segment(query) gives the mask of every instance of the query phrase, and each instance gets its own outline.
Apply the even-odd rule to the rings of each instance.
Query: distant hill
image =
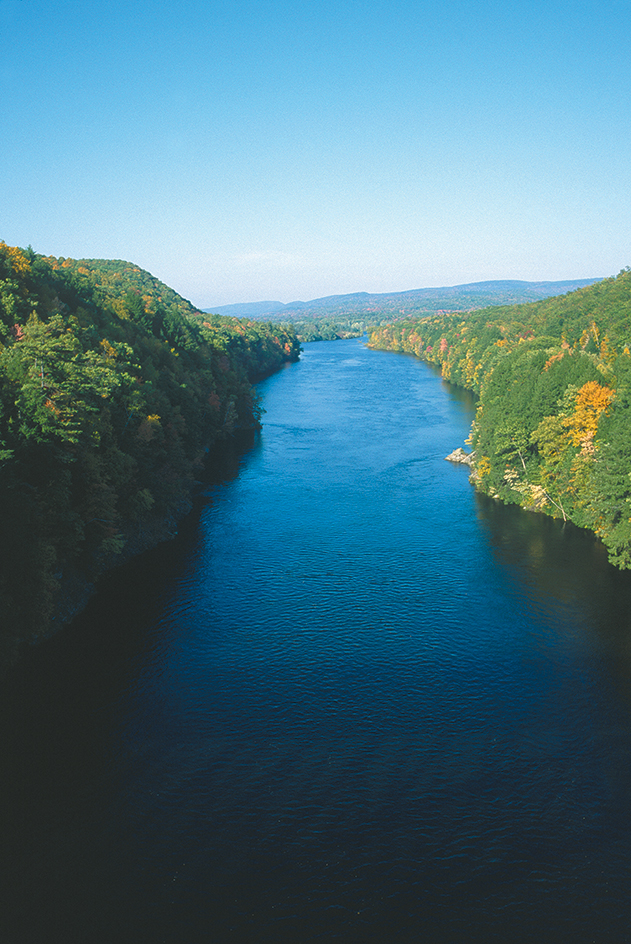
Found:
[[[329,296],[306,301],[295,301],[285,304],[277,301],[244,303],[203,309],[207,312],[232,316],[284,321],[304,321],[310,319],[346,319],[353,316],[367,322],[378,323],[382,318],[397,319],[430,312],[472,310],[495,305],[515,304],[539,300],[588,286],[601,280],[596,278],[577,280],[534,282],[511,280],[485,281],[446,287],[425,288],[393,293],[370,293],[364,292]]]
[[[279,301],[259,301],[261,302],[240,303],[212,308],[202,309],[206,313],[215,313],[230,317],[244,317],[269,320],[275,312],[288,307],[283,303]]]

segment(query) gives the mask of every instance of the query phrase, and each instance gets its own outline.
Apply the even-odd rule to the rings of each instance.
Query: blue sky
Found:
[[[266,299],[293,300],[357,291],[384,292],[492,279],[555,280],[613,275],[631,262],[631,3],[627,0],[503,0],[413,0],[323,0],[309,4],[279,0],[180,0],[176,6],[156,2],[0,0],[0,239],[56,256],[122,258],[143,266],[200,307]]]

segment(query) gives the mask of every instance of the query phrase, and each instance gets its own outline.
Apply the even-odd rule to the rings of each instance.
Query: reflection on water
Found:
[[[13,944],[110,944],[366,942],[621,942],[629,940],[631,752],[629,677],[630,575],[613,571],[593,535],[474,495],[465,470],[443,460],[469,433],[473,404],[414,358],[374,351],[351,341],[309,345],[301,362],[261,384],[266,410],[264,431],[223,456],[211,473],[211,484],[176,539],[108,577],[88,610],[67,630],[29,655],[2,692],[2,907],[0,940]]]

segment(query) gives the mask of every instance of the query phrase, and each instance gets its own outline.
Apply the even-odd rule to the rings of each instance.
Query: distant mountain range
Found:
[[[205,312],[229,316],[278,321],[305,321],[311,319],[359,317],[363,320],[376,321],[380,316],[394,320],[439,311],[467,311],[491,306],[530,302],[566,293],[598,282],[598,278],[576,280],[535,282],[512,280],[484,281],[447,287],[425,288],[401,292],[376,294],[364,292],[329,296],[306,301],[295,301],[287,304],[277,301],[261,301],[206,308]]]

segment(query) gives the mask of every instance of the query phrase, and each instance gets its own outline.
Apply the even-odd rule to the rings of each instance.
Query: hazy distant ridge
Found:
[[[257,319],[288,320],[325,317],[330,315],[367,314],[384,313],[399,317],[422,311],[452,310],[467,310],[495,305],[523,303],[563,294],[599,282],[599,277],[577,280],[533,282],[514,280],[501,280],[470,283],[453,286],[424,288],[393,293],[371,293],[363,292],[341,295],[334,295],[306,301],[295,301],[285,304],[278,301],[267,301],[243,303],[207,308],[203,311],[224,315]]]
[[[239,303],[222,306],[210,307],[201,310],[207,313],[212,313],[230,317],[266,318],[280,310],[289,307],[279,301],[259,301],[261,302]]]

